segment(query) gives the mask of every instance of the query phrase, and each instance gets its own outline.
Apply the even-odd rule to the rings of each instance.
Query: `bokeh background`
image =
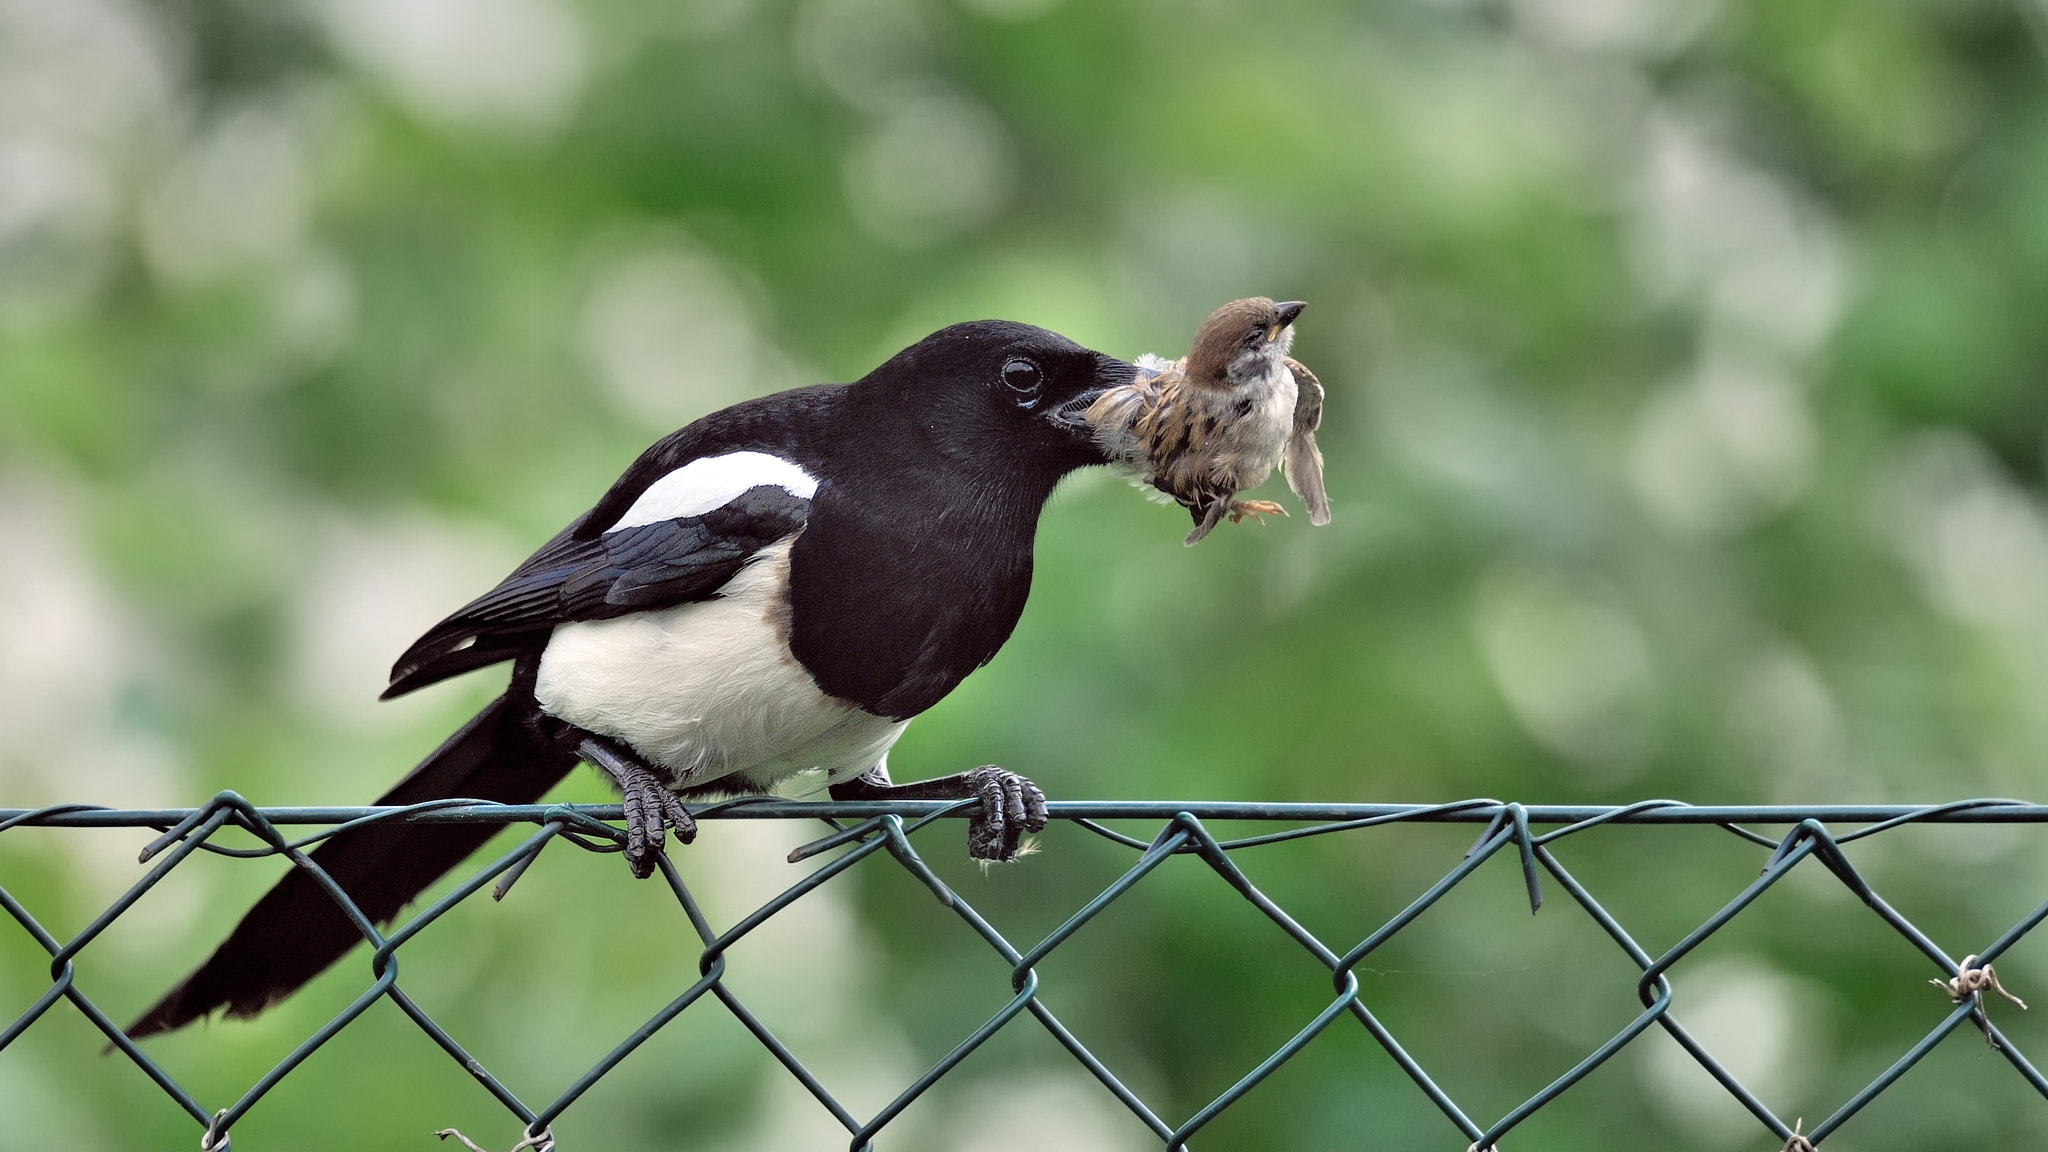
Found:
[[[999,761],[1067,798],[1785,802],[2041,798],[2048,775],[2048,323],[2048,3],[2032,0],[1383,0],[1323,4],[1064,0],[0,0],[0,804],[191,805],[228,786],[263,804],[365,803],[502,683],[488,672],[384,706],[374,701],[393,655],[578,513],[654,437],[735,399],[855,376],[933,327],[987,315],[1036,322],[1118,355],[1178,352],[1209,307],[1248,293],[1311,300],[1296,349],[1331,388],[1324,435],[1336,521],[1231,527],[1184,551],[1185,519],[1105,474],[1075,478],[1043,519],[1034,601],[1002,656],[910,729],[893,762],[899,780]],[[404,952],[407,987],[516,1090],[544,1100],[694,976],[696,945],[665,897],[608,858],[554,850],[502,905],[467,906]],[[1321,970],[1193,860],[1176,862],[1044,966],[1048,1002],[1167,1115],[1185,1117],[1304,1024],[1329,995]],[[1495,1117],[1617,1030],[1635,1010],[1630,966],[1560,894],[1534,919],[1504,858],[1373,959],[1367,997],[1474,1115]],[[1823,1116],[1947,1011],[1926,963],[1810,865],[1678,970],[1681,1016],[1783,1115]],[[733,983],[859,1111],[875,1109],[1007,998],[1003,965],[881,860],[800,904],[735,953]],[[566,1149],[825,1150],[845,1135],[710,1004],[661,1033],[556,1126]],[[333,1042],[234,1129],[238,1148],[426,1148],[440,1126],[509,1145],[505,1115],[388,1003]],[[1121,1152],[1156,1146],[1027,1019],[889,1129],[896,1150]],[[1344,1022],[1203,1134],[1202,1149],[1462,1149],[1460,1138],[1353,1023]],[[62,1006],[0,1058],[0,1145],[88,1150],[189,1147],[194,1126]],[[1512,1149],[1761,1149],[1776,1144],[1655,1032],[1514,1134]],[[1899,907],[1960,955],[2048,894],[2048,839],[2010,829],[1946,827],[1885,836],[1852,854]],[[1327,940],[1353,942],[1456,862],[1473,830],[1417,827],[1262,849],[1240,863]],[[1843,1152],[2033,1146],[2048,1138],[2048,1107],[1966,1030],[1826,1146]],[[1669,945],[1753,877],[1763,853],[1715,830],[1614,829],[1568,842],[1561,854],[1653,950]],[[84,955],[80,984],[124,1019],[205,954],[278,867],[198,857]],[[1130,863],[1130,854],[1068,827],[1015,867],[970,868],[950,823],[920,836],[924,853],[1013,936],[1033,940]],[[67,935],[135,879],[140,833],[19,831],[0,837],[0,882]],[[151,1046],[206,1101],[229,1099],[368,981],[360,955],[260,1021],[199,1027]],[[681,862],[723,924],[796,877],[781,855],[812,829],[714,823]],[[0,929],[0,1018],[46,986],[41,951]],[[2048,941],[2000,961],[2008,986],[2048,999]],[[2020,1042],[2048,1051],[2043,1024],[1998,1005]],[[582,773],[560,797],[605,798]]]

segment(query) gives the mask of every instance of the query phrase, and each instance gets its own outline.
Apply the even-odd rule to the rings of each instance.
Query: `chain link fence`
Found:
[[[561,840],[595,853],[621,850],[618,806],[503,806],[455,799],[405,808],[258,808],[230,792],[195,810],[124,811],[77,805],[0,812],[0,833],[22,828],[155,828],[164,832],[141,853],[148,873],[69,940],[59,939],[0,883],[0,905],[50,956],[50,985],[0,1031],[1,1052],[65,1001],[195,1121],[204,1152],[228,1152],[232,1125],[380,998],[388,998],[524,1127],[519,1149],[552,1149],[551,1123],[658,1031],[692,1007],[729,1012],[846,1130],[852,1152],[870,1149],[894,1119],[994,1035],[1028,1015],[1173,1152],[1342,1019],[1354,1020],[1387,1052],[1473,1152],[1500,1148],[1504,1136],[1653,1028],[1667,1033],[1788,1152],[1812,1151],[1965,1023],[1973,1025],[2017,1075],[2048,1098],[2048,1080],[1991,1020],[1992,998],[2004,993],[1991,964],[2048,916],[2048,901],[1957,959],[1887,903],[1849,862],[1841,846],[1917,823],[2036,823],[2048,821],[2048,807],[1987,798],[1932,806],[1704,807],[1657,799],[1619,807],[1529,806],[1483,799],[1431,806],[1056,801],[1050,813],[1136,854],[1127,870],[1042,939],[1024,946],[1008,939],[921,860],[909,837],[939,819],[964,817],[972,802],[810,803],[754,798],[696,807],[698,819],[822,819],[834,830],[790,854],[791,861],[831,854],[830,860],[727,929],[714,927],[669,859],[660,872],[702,945],[697,978],[550,1101],[524,1100],[494,1076],[400,986],[398,954],[409,941],[487,885],[502,896],[549,845]],[[233,1101],[201,1102],[127,1036],[76,982],[76,957],[158,882],[199,850],[244,859],[281,855],[312,873],[353,919],[371,946],[371,985]],[[1185,1117],[1163,1117],[1074,1035],[1042,998],[1038,964],[1177,855],[1196,858],[1268,919],[1331,977],[1330,1001],[1287,1040],[1211,1101]],[[1375,1014],[1356,973],[1369,957],[1493,857],[1505,853],[1519,867],[1533,912],[1554,884],[1639,968],[1640,1013],[1583,1060],[1502,1116],[1477,1119],[1455,1101]],[[1927,958],[1931,981],[1950,995],[1955,1007],[1895,1062],[1816,1124],[1778,1116],[1682,1026],[1670,970],[1808,858]],[[797,900],[874,857],[906,870],[1010,967],[1009,1001],[876,1113],[864,1117],[850,1110],[727,985],[728,950]],[[1363,939],[1331,944],[1307,930],[1250,880],[1234,855],[1261,845],[1417,822],[1480,824],[1478,839],[1451,870]],[[1713,825],[1769,851],[1766,865],[1714,914],[1662,953],[1652,953],[1559,861],[1552,848],[1565,838],[1620,825]],[[389,931],[373,926],[304,850],[342,828],[385,820],[535,825],[522,842]],[[1262,834],[1225,840],[1209,828],[1217,821],[1265,821],[1287,826]],[[240,849],[212,841],[231,824],[256,835],[266,846]],[[1148,841],[1104,826],[1108,820],[1158,821]],[[324,829],[295,839],[282,830],[306,825]],[[1788,829],[1775,837],[1747,826]]]

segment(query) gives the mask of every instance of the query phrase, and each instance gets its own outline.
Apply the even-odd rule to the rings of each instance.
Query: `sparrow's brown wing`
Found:
[[[1210,501],[1218,497],[1227,499],[1233,490],[1220,486],[1215,473],[1215,453],[1207,441],[1225,415],[1214,410],[1218,401],[1204,389],[1189,383],[1183,361],[1170,366],[1152,381],[1147,408],[1132,430],[1143,449],[1154,486],[1189,509],[1199,522]]]
[[[1155,368],[1142,365],[1139,373],[1131,381],[1108,390],[1090,406],[1084,418],[1093,427],[1096,441],[1112,459],[1136,470],[1148,481],[1151,477],[1150,458],[1146,438],[1149,425],[1157,420],[1157,410],[1163,386],[1180,379],[1181,365],[1175,362]]]
[[[1287,358],[1284,362],[1294,377],[1298,395],[1295,413],[1294,429],[1298,433],[1312,433],[1320,427],[1325,392],[1317,377],[1306,366],[1291,358]]]
[[[1295,378],[1298,395],[1293,428],[1282,462],[1282,470],[1291,488],[1306,503],[1312,524],[1323,525],[1330,521],[1330,511],[1323,478],[1323,460],[1313,434],[1320,425],[1325,392],[1318,379],[1306,366],[1290,358],[1285,362]]]

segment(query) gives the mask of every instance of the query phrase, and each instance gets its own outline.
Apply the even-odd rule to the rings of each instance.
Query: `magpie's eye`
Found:
[[[1245,347],[1255,347],[1264,342],[1265,334],[1263,330],[1255,330],[1247,334],[1243,342]]]
[[[1035,399],[1042,385],[1042,372],[1038,365],[1027,359],[1015,358],[1008,361],[1002,368],[1003,382],[1022,400]]]

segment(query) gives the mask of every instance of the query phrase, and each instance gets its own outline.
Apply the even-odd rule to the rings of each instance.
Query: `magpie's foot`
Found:
[[[678,843],[691,844],[697,833],[695,821],[680,798],[670,789],[666,776],[617,743],[594,735],[586,735],[577,748],[580,756],[608,774],[621,791],[627,830],[625,856],[634,877],[645,879],[656,869],[655,858],[663,853],[667,830],[673,829]]]
[[[1265,516],[1274,515],[1285,517],[1290,516],[1285,508],[1277,502],[1261,500],[1233,500],[1229,504],[1229,517],[1232,523],[1239,523],[1249,515],[1263,525]]]
[[[1029,779],[990,764],[966,773],[966,781],[981,805],[980,813],[970,818],[968,836],[970,858],[1006,862],[1016,857],[1023,833],[1041,831],[1049,821],[1044,794]]]

